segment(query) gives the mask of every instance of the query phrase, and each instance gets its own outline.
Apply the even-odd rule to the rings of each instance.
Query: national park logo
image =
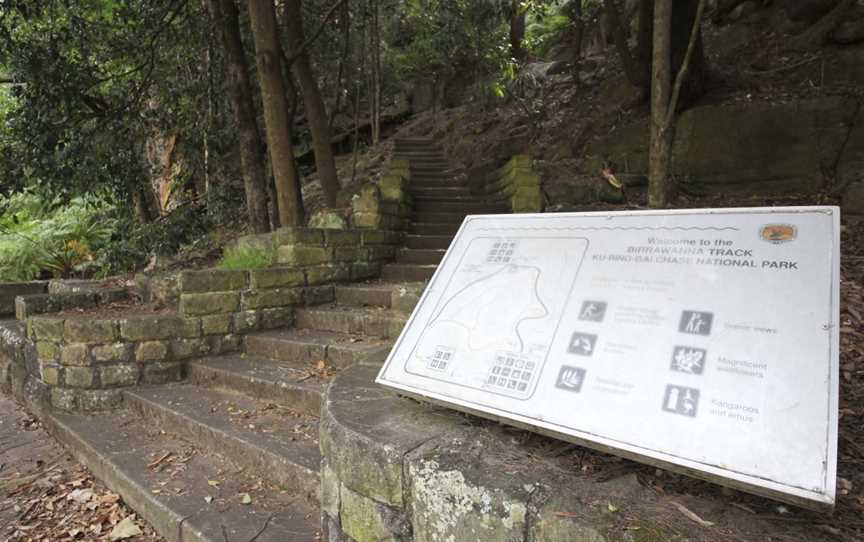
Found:
[[[786,224],[771,224],[763,226],[760,230],[760,240],[776,244],[778,244],[795,240],[797,236],[797,230],[795,226]]]

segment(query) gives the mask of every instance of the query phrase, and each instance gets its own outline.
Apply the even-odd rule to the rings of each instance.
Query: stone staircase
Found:
[[[293,328],[246,335],[243,354],[207,357],[190,363],[185,383],[136,389],[125,393],[126,410],[94,415],[54,414],[54,431],[72,447],[77,456],[167,538],[175,541],[321,540],[319,512],[321,486],[318,420],[323,393],[333,374],[353,364],[381,364],[401,329],[466,214],[509,212],[504,203],[479,200],[455,182],[443,154],[429,139],[405,139],[397,141],[396,155],[410,159],[415,210],[404,245],[394,262],[384,266],[381,281],[336,286],[333,303],[296,309]]]

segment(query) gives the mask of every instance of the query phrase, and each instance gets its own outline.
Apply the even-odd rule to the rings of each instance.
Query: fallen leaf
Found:
[[[142,533],[141,529],[134,523],[134,516],[128,516],[124,519],[113,528],[109,536],[109,540],[112,542],[126,539],[141,535]]]
[[[94,495],[93,489],[77,489],[70,492],[65,499],[73,501],[77,503],[82,504],[86,503],[92,499]]]
[[[608,503],[607,506],[608,511],[612,513],[616,513],[619,509],[614,505],[610,503]]]
[[[248,505],[252,503],[252,499],[250,495],[248,493],[244,493],[241,499],[241,503],[245,505]]]
[[[209,504],[210,503],[212,502],[213,498],[212,496],[205,496],[204,501]]]

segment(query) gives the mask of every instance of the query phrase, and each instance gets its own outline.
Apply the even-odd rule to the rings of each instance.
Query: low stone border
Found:
[[[48,292],[48,281],[31,281],[29,282],[14,282],[0,283],[0,317],[11,316],[15,315],[15,299],[19,296],[44,294]]]
[[[521,154],[514,156],[502,166],[493,170],[494,164],[489,164],[476,168],[472,173],[469,182],[472,192],[487,195],[494,195],[506,200],[514,213],[535,213],[544,211],[544,204],[543,195],[541,191],[541,177],[533,168],[531,156]]]
[[[379,366],[359,364],[344,371],[330,385],[323,408],[319,439],[323,456],[322,477],[322,520],[325,540],[368,542],[382,540],[430,542],[458,541],[487,542],[514,541],[551,542],[578,541],[733,540],[813,540],[807,524],[761,521],[750,513],[706,499],[685,495],[661,495],[641,485],[633,474],[602,483],[583,473],[564,471],[514,435],[513,429],[397,396],[373,382]],[[683,513],[679,505],[713,523],[709,530]]]
[[[409,161],[404,159],[392,159],[387,171],[377,182],[366,185],[352,198],[352,210],[351,221],[354,227],[362,229],[401,230],[408,221],[411,215],[413,201],[406,188],[411,178]]]

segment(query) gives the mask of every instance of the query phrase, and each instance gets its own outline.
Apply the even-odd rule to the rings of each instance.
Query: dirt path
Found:
[[[41,424],[8,398],[0,396],[0,539],[5,542],[130,540],[144,542],[164,541],[126,506],[118,496],[103,486],[42,428]]]

